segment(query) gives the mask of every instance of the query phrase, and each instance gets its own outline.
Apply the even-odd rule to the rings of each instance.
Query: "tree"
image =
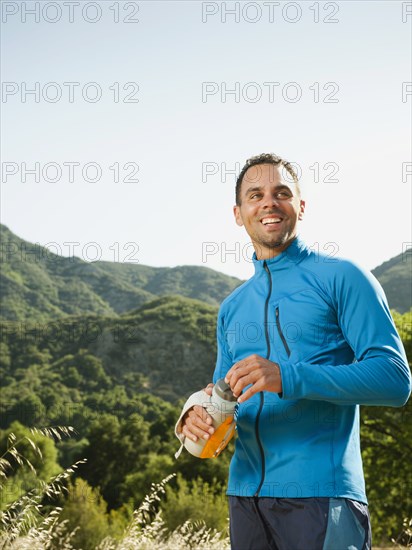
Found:
[[[88,433],[89,446],[85,453],[88,463],[84,471],[86,479],[94,486],[100,486],[104,497],[111,508],[120,506],[122,502],[120,495],[120,488],[127,475],[134,471],[144,471],[146,466],[146,456],[150,446],[149,437],[149,425],[139,414],[133,413],[126,419],[120,419],[113,415],[105,414],[93,422]]]
[[[385,542],[398,537],[402,531],[403,518],[412,518],[412,476],[410,466],[410,457],[412,453],[412,403],[410,399],[404,408],[379,407],[361,407],[361,431],[362,453],[367,491],[369,502],[374,540]],[[412,341],[411,320],[412,312],[401,315],[393,311],[394,319],[403,342],[407,356],[412,358]]]
[[[68,492],[60,518],[60,522],[67,521],[66,528],[69,533],[76,529],[75,535],[71,540],[74,547],[84,550],[94,550],[99,543],[108,535],[110,530],[107,513],[107,505],[100,493],[99,489],[90,487],[84,479],[77,478],[73,483],[69,483]]]
[[[207,527],[216,529],[219,531],[225,531],[227,527],[227,521],[229,513],[227,499],[223,487],[215,481],[212,485],[199,478],[189,483],[179,474],[174,489],[170,484],[166,488],[166,502],[162,502],[161,507],[163,513],[163,517],[169,529],[173,530],[187,520],[196,521],[204,521]]]
[[[172,456],[163,455],[159,455],[155,453],[149,453],[145,458],[145,465],[144,469],[135,469],[126,475],[122,485],[121,500],[125,502],[130,502],[134,510],[148,493],[152,484],[162,482],[160,481],[173,472],[175,468],[175,464]]]
[[[62,470],[57,461],[57,450],[53,440],[38,433],[33,433],[26,427],[16,421],[11,424],[8,430],[0,430],[0,456],[5,456],[9,461],[11,465],[4,485],[1,490],[1,494],[0,509],[4,509],[10,503],[14,501],[33,488],[38,486],[39,480],[46,481],[57,474]],[[10,435],[14,433],[13,440],[14,444],[20,456],[24,456],[24,460],[13,460],[13,458],[7,456],[7,451],[10,447]]]

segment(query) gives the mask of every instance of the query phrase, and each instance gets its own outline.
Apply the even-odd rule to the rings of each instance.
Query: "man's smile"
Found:
[[[271,225],[278,224],[283,221],[283,218],[272,216],[267,216],[269,217],[265,217],[260,220],[263,225]]]

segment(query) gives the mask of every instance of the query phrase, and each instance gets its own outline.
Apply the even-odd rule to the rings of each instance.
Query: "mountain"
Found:
[[[242,281],[202,266],[185,266],[157,268],[136,264],[101,261],[90,263],[75,257],[65,258],[52,253],[47,249],[19,238],[4,225],[0,225],[0,291],[2,298],[0,319],[12,321],[45,321],[62,318],[73,315],[92,314],[111,317],[136,309],[160,296],[177,295],[200,300],[217,307]],[[411,281],[412,277],[412,254],[403,253],[378,266],[372,271],[384,288],[391,308],[403,313],[412,307]]]
[[[412,308],[412,249],[394,257],[372,270],[373,275],[379,280],[385,292],[391,309],[395,309],[400,313],[404,313],[408,311]]]
[[[172,268],[156,268],[137,264],[100,261],[89,263],[75,257],[65,258],[52,253],[38,244],[30,243],[16,236],[5,225],[0,225],[1,262],[0,290],[2,297],[2,303],[0,319],[9,320],[27,320],[42,321],[86,313],[91,313],[103,316],[115,316],[138,307],[160,296],[172,294],[178,294],[185,297],[197,299],[216,306],[235,288],[243,281],[236,278],[228,276],[206,267],[196,266],[180,266]]]
[[[14,407],[15,402],[23,402],[26,397],[35,392],[47,409],[50,398],[50,390],[53,386],[53,402],[57,400],[69,402],[79,399],[89,402],[88,407],[94,407],[90,400],[101,400],[105,392],[111,392],[116,385],[126,390],[130,398],[135,394],[145,392],[173,402],[210,382],[216,358],[216,321],[218,308],[200,301],[178,296],[166,296],[144,304],[136,310],[114,317],[104,317],[93,315],[69,316],[43,325],[38,323],[15,324],[0,321],[0,374],[4,407]],[[6,413],[3,423],[9,418]]]

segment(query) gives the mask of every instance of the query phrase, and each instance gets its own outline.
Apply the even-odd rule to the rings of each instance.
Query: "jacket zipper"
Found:
[[[290,357],[291,352],[284,335],[280,324],[279,309],[279,307],[276,307],[275,313],[277,329],[283,344],[288,357]]]
[[[263,408],[264,402],[264,396],[263,392],[260,392],[260,403],[258,412],[256,417],[255,424],[255,432],[257,441],[261,456],[261,461],[262,465],[261,472],[261,479],[257,489],[255,493],[254,497],[258,497],[265,478],[265,456],[263,447],[260,439],[259,430],[259,421],[261,413]],[[265,261],[264,263],[264,268],[268,276],[269,284],[269,291],[265,301],[264,320],[265,337],[266,341],[267,348],[266,359],[269,359],[271,350],[269,334],[268,327],[268,315],[269,301],[271,296],[272,290],[272,278],[269,269]]]

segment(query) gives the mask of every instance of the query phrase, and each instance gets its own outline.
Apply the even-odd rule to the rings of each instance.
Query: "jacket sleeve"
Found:
[[[219,311],[217,323],[217,357],[215,370],[213,376],[213,383],[216,383],[217,380],[224,377],[233,364],[232,357],[228,348],[225,332],[224,320],[223,305],[222,305]]]
[[[341,332],[354,353],[355,361],[349,364],[337,365],[283,362],[280,366],[282,381],[282,399],[303,399],[322,400],[344,405],[351,404],[398,406],[405,404],[410,394],[411,386],[411,375],[403,346],[391,316],[384,292],[376,279],[369,273],[364,272],[350,262],[342,261],[330,281],[327,290],[334,303],[336,315]]]

